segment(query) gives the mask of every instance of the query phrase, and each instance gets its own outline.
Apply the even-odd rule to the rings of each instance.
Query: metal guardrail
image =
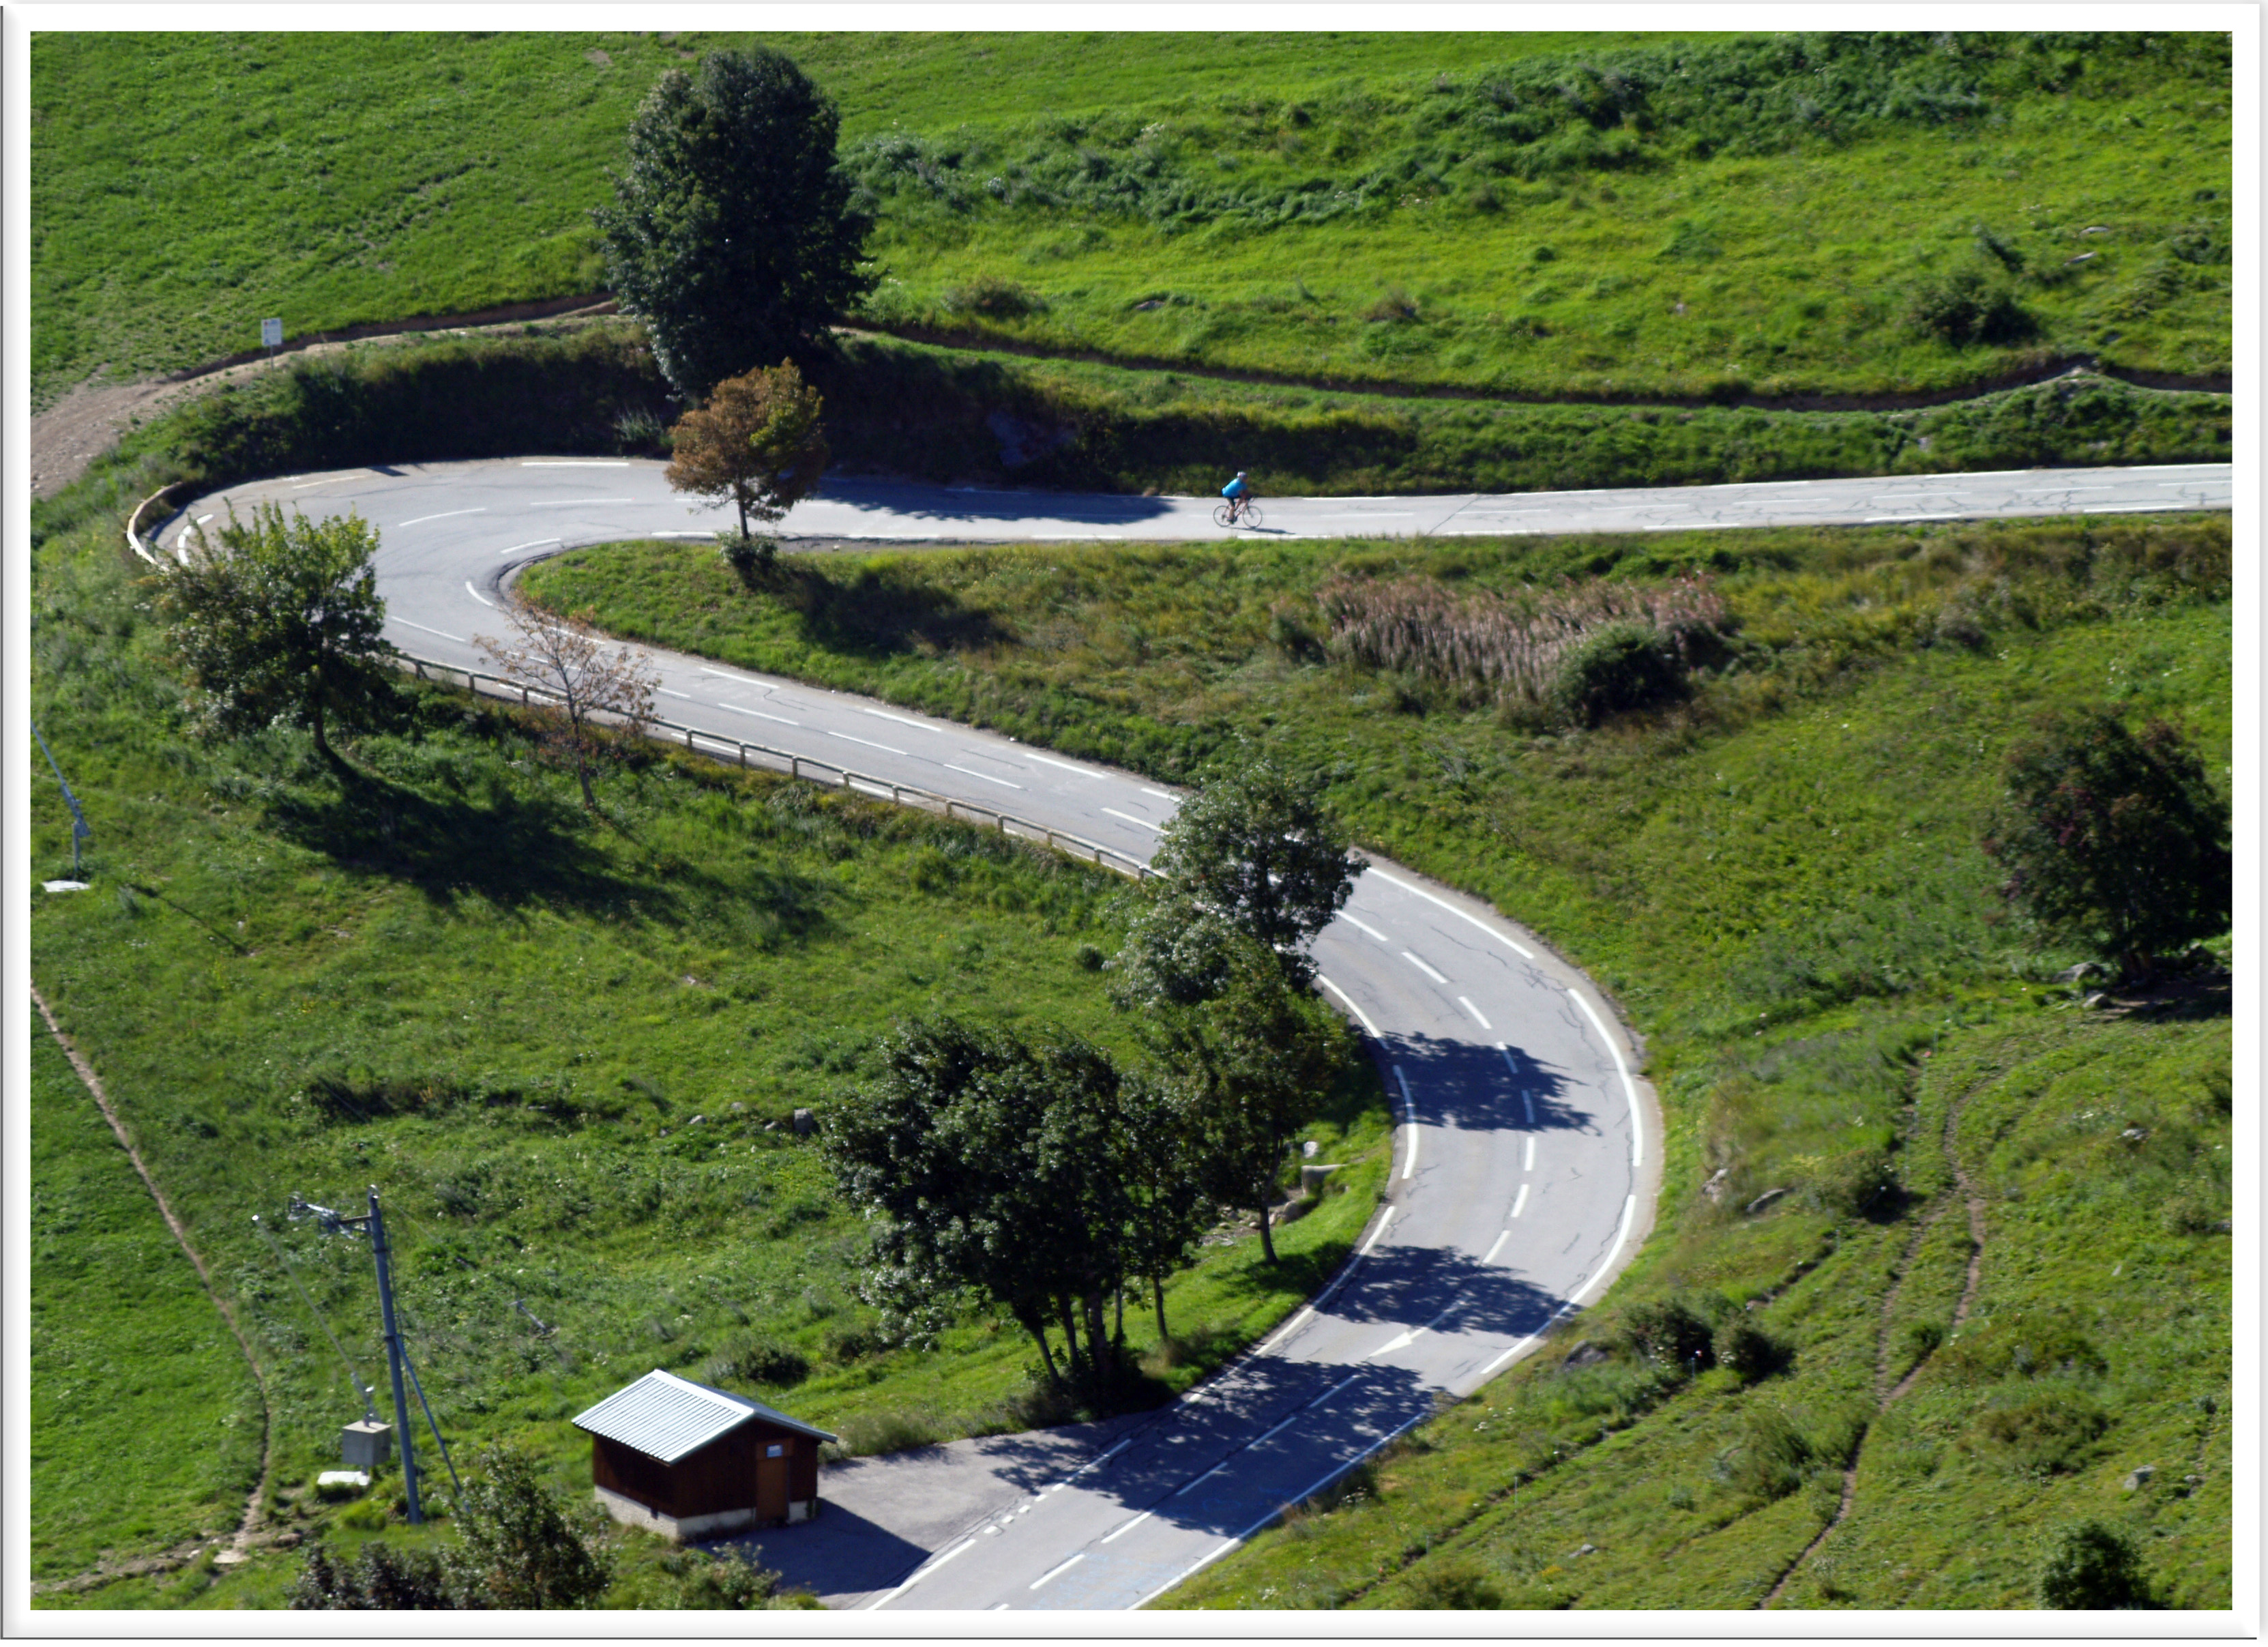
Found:
[[[873,776],[809,757],[705,731],[658,717],[649,717],[641,725],[681,735],[685,749],[716,758],[731,750],[734,763],[745,769],[782,770],[792,779],[837,783],[848,791],[890,800],[895,804],[939,812],[948,820],[960,815],[992,821],[998,832],[1037,842],[1075,857],[1083,852],[1097,866],[1139,881],[1157,875],[1145,863],[1114,848],[993,808]],[[551,693],[497,675],[416,656],[396,649],[395,659],[423,681],[461,677],[474,693],[531,705],[556,701]]]
[[[152,565],[162,565],[158,556],[142,537],[139,528],[143,514],[151,505],[164,499],[184,483],[170,483],[140,502],[129,516],[126,528],[127,543],[136,555]]]

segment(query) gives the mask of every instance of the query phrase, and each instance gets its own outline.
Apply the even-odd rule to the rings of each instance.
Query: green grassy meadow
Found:
[[[343,778],[314,761],[299,734],[202,746],[187,739],[109,510],[96,506],[38,550],[35,713],[94,825],[87,893],[33,896],[33,973],[106,1087],[263,1357],[274,1487],[263,1527],[336,1525],[311,1488],[360,1406],[320,1325],[249,1220],[261,1213],[363,1377],[384,1386],[368,1252],[283,1218],[291,1194],[350,1210],[372,1183],[386,1196],[409,1347],[453,1448],[502,1437],[534,1447],[579,1489],[588,1456],[565,1419],[654,1365],[763,1394],[866,1452],[1067,1417],[1032,1394],[1036,1352],[989,1311],[964,1314],[932,1352],[882,1341],[858,1291],[866,1238],[818,1154],[786,1121],[858,1079],[894,1021],[940,1011],[1027,1030],[1060,1023],[1128,1053],[1132,1029],[1105,1001],[1097,954],[1116,946],[1113,876],[979,830],[648,749],[601,786],[602,817],[586,816],[517,713],[422,690],[402,729],[358,739]],[[258,1471],[261,1400],[85,1097],[43,1060],[36,1104],[33,1572],[46,1581],[235,1525]],[[1365,1224],[1384,1177],[1388,1122],[1374,1074],[1351,1056],[1312,1135],[1359,1164],[1345,1188],[1283,1232],[1277,1269],[1233,1226],[1167,1292],[1177,1346],[1160,1347],[1144,1308],[1126,1326],[1163,1399],[1270,1328],[1335,1269]],[[258,1599],[280,1552],[243,1569],[136,1578],[117,1594],[161,1606]],[[68,821],[50,778],[34,791],[32,854],[42,875],[68,861]],[[146,1444],[152,1456],[122,1493],[115,1459]],[[115,1585],[68,1599],[107,1606]]]
[[[1241,733],[1322,774],[1360,839],[1527,920],[1611,990],[1642,1034],[1669,1121],[1665,1187],[1655,1232],[1625,1280],[1528,1365],[1180,1592],[1187,1605],[1748,1606],[1762,1599],[1837,1509],[1845,1464],[1858,1466],[1855,1514],[1794,1574],[1783,1606],[2029,1606],[2043,1538],[2064,1521],[2101,1512],[2130,1532],[2173,1606],[2228,1605],[2229,1335],[2226,998],[2105,1018],[2054,975],[2080,956],[2043,946],[1999,904],[1978,842],[1997,790],[1999,755],[2043,707],[2091,700],[2176,720],[2225,775],[2231,740],[2230,521],[2205,516],[1476,542],[1045,546],[792,558],[771,589],[747,591],[701,549],[643,543],[578,551],[530,569],[528,591],[622,631],[945,714],[1174,780]],[[1540,721],[1527,705],[1426,660],[1366,665],[1333,631],[1322,591],[1429,584],[1478,608],[1605,583],[1643,591],[1698,577],[1726,607],[1729,640],[1681,704],[1585,728]],[[1629,1348],[1634,1311],[1667,1300],[1715,1325],[1747,1318],[1786,1354],[1781,1370],[1747,1385],[1726,1370],[1689,1379]],[[1977,1290],[1957,1332],[1970,1230],[1970,1184],[1984,1234]],[[1586,1338],[1609,1352],[1600,1365],[1557,1370]],[[1919,1365],[1915,1388],[1877,1413],[1876,1394]],[[2141,1464],[2158,1468],[2148,1493],[2120,1490]]]
[[[1395,33],[1197,35],[833,34],[762,37],[795,57],[842,107],[843,156],[878,223],[870,323],[1212,369],[1534,395],[1877,395],[1965,388],[2075,353],[2152,373],[2225,374],[2229,366],[2229,72],[2225,40],[2200,35],[1886,37]],[[89,376],[142,377],[253,346],[261,316],[282,314],[291,335],[583,292],[604,280],[588,219],[632,107],[659,73],[747,35],[51,33],[33,44],[33,371],[39,405]],[[2021,315],[1982,341],[1951,343],[1914,327],[1913,303],[1933,284],[1966,269],[2010,294]],[[120,261],[116,247],[163,242],[166,255]]]

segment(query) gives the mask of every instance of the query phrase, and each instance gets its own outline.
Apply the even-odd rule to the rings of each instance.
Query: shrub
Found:
[[[1963,267],[1917,287],[1910,308],[1910,321],[1917,329],[1958,347],[1975,343],[2002,344],[2022,341],[2036,331],[2036,321],[2022,307],[2007,282],[1976,267]]]
[[[801,1383],[811,1373],[807,1358],[795,1348],[768,1337],[747,1340],[719,1355],[710,1363],[709,1371],[718,1382],[738,1381],[784,1387]]]
[[[2148,1607],[2153,1602],[2137,1551],[2124,1536],[2099,1521],[2090,1519],[2065,1526],[2056,1534],[2042,1566],[2037,1588],[2041,1606],[2061,1609],[2103,1610]]]
[[[1742,1315],[1733,1318],[1719,1329],[1712,1342],[1715,1363],[1734,1373],[1745,1383],[1754,1383],[1779,1370],[1788,1360],[1786,1348]]]
[[[1708,1323],[1683,1302],[1672,1300],[1631,1306],[1624,1312],[1622,1334],[1634,1355],[1663,1366],[1687,1372],[1712,1364],[1714,1340]]]
[[[2001,1399],[1978,1415],[1973,1431],[1984,1450],[2021,1472],[2038,1477],[2070,1473],[2080,1467],[2111,1423],[2108,1414],[2083,1392],[2061,1381],[2044,1387],[2036,1386]]]
[[[1675,654],[1660,631],[1633,623],[1609,624],[1564,656],[1552,685],[1550,703],[1564,720],[1592,727],[1612,715],[1653,706],[1685,695],[1686,680]]]
[[[1506,1604],[1500,1591],[1476,1566],[1467,1561],[1447,1560],[1421,1562],[1408,1583],[1409,1606],[1420,1608],[1473,1610],[1503,1608]]]
[[[399,1551],[380,1540],[367,1544],[351,1558],[335,1559],[320,1538],[310,1544],[287,1597],[286,1606],[292,1610],[450,1610],[460,1606],[436,1553],[423,1550]]]
[[[941,297],[941,307],[952,314],[973,314],[997,320],[1016,318],[1046,310],[1047,305],[1040,294],[1014,281],[985,275],[946,291]]]
[[[2051,933],[2095,946],[2133,974],[2147,973],[2161,956],[2229,929],[2232,897],[2229,809],[2215,792],[2201,759],[2172,727],[2154,720],[2136,735],[2107,708],[2083,708],[2043,718],[2035,736],[2009,751],[2005,770],[2005,800],[1983,850],[2007,872],[2000,891]]]

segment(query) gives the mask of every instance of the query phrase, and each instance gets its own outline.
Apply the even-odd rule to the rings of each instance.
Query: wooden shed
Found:
[[[676,1541],[709,1538],[748,1525],[802,1521],[817,1512],[819,1447],[836,1437],[754,1400],[656,1370],[581,1414],[571,1422],[593,1437],[593,1476],[596,1498],[621,1522],[646,1528]]]

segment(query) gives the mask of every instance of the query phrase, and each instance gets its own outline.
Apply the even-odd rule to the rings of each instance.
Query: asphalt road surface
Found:
[[[828,1570],[806,1572],[788,1533],[766,1537],[767,1558],[843,1606],[923,1609],[1127,1608],[1158,1596],[1428,1414],[1440,1393],[1466,1394],[1529,1350],[1553,1319],[1596,1298],[1649,1229],[1662,1155],[1658,1109],[1628,1037],[1583,975],[1484,905],[1377,860],[1314,950],[1328,992],[1363,1026],[1399,1115],[1388,1202],[1339,1279],[1255,1352],[1159,1414],[1102,1430],[858,1463],[812,1533]],[[379,571],[390,639],[406,651],[458,668],[488,668],[475,638],[504,633],[504,580],[526,561],[584,543],[674,533],[708,536],[724,513],[670,493],[651,462],[532,459],[345,471],[256,483],[193,504],[159,529],[161,543],[266,499],[321,513],[357,509],[380,530]],[[1495,497],[1266,499],[1266,535],[1494,533],[1808,523],[2230,506],[2226,465]],[[661,713],[726,745],[739,739],[1000,809],[1145,860],[1178,798],[1142,779],[868,700],[658,652]],[[976,539],[1214,538],[1210,499],[1068,497],[843,481],[797,508],[784,528],[799,538]]]

